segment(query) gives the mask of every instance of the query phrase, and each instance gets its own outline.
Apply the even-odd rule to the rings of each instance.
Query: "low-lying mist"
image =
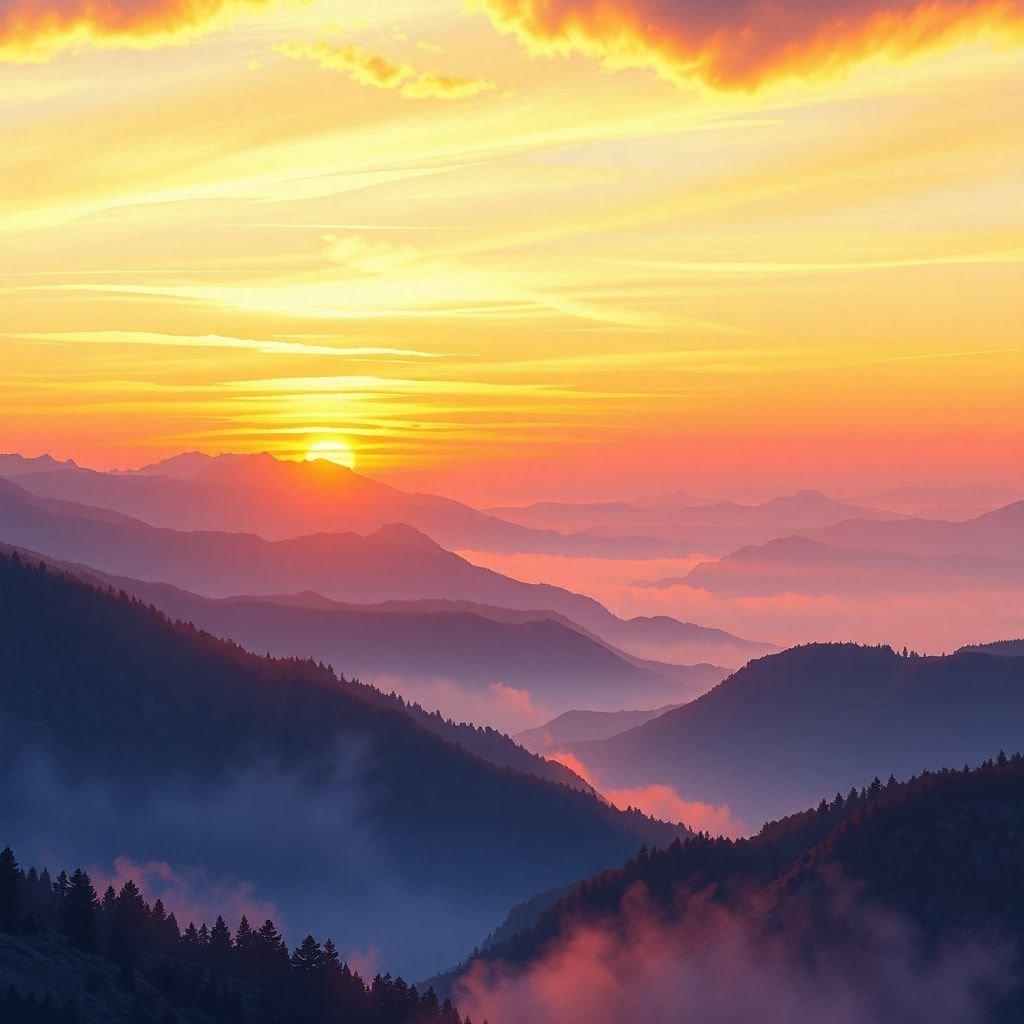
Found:
[[[590,768],[574,753],[564,750],[557,750],[545,756],[568,768],[593,787],[610,803],[621,810],[635,808],[652,817],[665,821],[682,823],[695,832],[706,832],[713,836],[736,838],[751,834],[752,830],[747,824],[737,819],[728,804],[716,805],[695,799],[687,799],[668,783],[649,783],[628,787],[609,787],[604,785],[596,772]]]
[[[612,921],[578,921],[526,968],[478,961],[454,987],[458,1005],[475,1019],[485,1016],[492,1024],[628,1024],[656,1021],[662,1024],[792,1024],[797,1021],[818,1024],[981,1024],[992,1019],[991,1010],[1021,966],[1014,947],[998,939],[966,936],[935,948],[924,942],[911,923],[892,913],[861,905],[854,887],[836,880],[825,893],[808,894],[807,902],[751,905],[734,914],[705,897],[695,897],[668,915],[651,901],[642,885],[628,893],[622,914]]]
[[[437,676],[414,676],[389,674],[364,674],[361,681],[374,686],[386,693],[394,692],[429,711],[438,710],[446,717],[456,721],[491,727],[510,735],[545,723],[557,714],[561,708],[546,705],[527,689],[511,686],[499,680],[479,685]]]
[[[727,597],[681,583],[663,588],[634,585],[683,576],[702,558],[637,562],[534,555],[506,555],[481,552],[462,552],[470,561],[530,582],[546,582],[592,596],[621,617],[665,615],[723,629],[740,636],[787,646],[808,642],[853,641],[868,644],[887,643],[899,648],[905,645],[925,653],[949,652],[963,645],[1024,634],[1024,594],[984,589],[935,589],[904,594],[888,592],[882,579],[877,593],[811,595],[787,593],[764,596]],[[666,660],[685,661],[693,652],[680,648],[653,647],[631,653]]]
[[[49,867],[52,872],[84,865],[99,886],[133,877],[150,901],[160,896],[182,925],[224,915],[233,928],[243,912],[254,922],[272,916],[293,946],[310,931],[321,939],[332,937],[340,950],[363,963],[369,955],[387,969],[415,980],[458,961],[494,924],[505,908],[458,900],[453,893],[412,883],[392,862],[386,846],[369,822],[368,803],[372,798],[363,783],[358,754],[341,755],[332,779],[319,785],[306,771],[290,774],[268,769],[251,770],[199,788],[177,779],[160,787],[77,783],[60,774],[49,759],[37,752],[18,757],[7,769],[8,782],[0,789],[0,845],[12,845],[22,863]]]

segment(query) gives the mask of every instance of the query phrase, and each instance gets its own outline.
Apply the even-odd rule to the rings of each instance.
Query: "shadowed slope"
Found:
[[[1024,734],[1024,658],[1006,658],[965,652],[943,657],[901,657],[887,647],[870,648],[847,644],[801,646],[751,663],[702,697],[645,724],[607,740],[570,744],[569,749],[608,786],[673,785],[685,799],[727,805],[749,827],[810,802],[820,793],[842,790],[871,774],[906,776],[923,769],[977,761],[994,747],[1013,748]]]
[[[45,756],[54,774],[45,786],[31,773],[3,794],[8,827],[72,846],[77,859],[110,860],[119,855],[195,863],[264,887],[285,839],[307,862],[307,869],[274,892],[300,929],[322,924],[343,905],[354,942],[390,934],[400,968],[416,967],[478,937],[486,911],[491,922],[517,901],[626,856],[641,841],[672,836],[675,830],[637,814],[622,814],[592,796],[492,765],[423,728],[400,708],[375,699],[311,661],[264,659],[188,626],[174,624],[140,602],[112,595],[5,556],[0,559],[0,653],[5,684],[0,696],[0,714],[8,755]],[[429,893],[432,900],[463,903],[473,910],[432,922],[417,903]],[[179,816],[194,819],[195,829],[180,831]],[[430,927],[435,942],[424,947],[422,928]],[[106,807],[131,807],[108,819]]]
[[[273,542],[252,534],[190,532],[161,529],[113,513],[54,499],[39,499],[9,480],[0,480],[0,539],[63,560],[81,563],[111,574],[171,584],[209,597],[318,591],[328,597],[359,604],[426,598],[457,599],[524,610],[552,609],[615,644],[644,651],[681,644],[697,651],[706,649],[709,655],[696,660],[723,663],[715,654],[731,655],[726,664],[736,664],[773,648],[722,632],[670,619],[620,620],[595,600],[549,585],[523,583],[467,562],[409,526],[393,523],[366,537],[355,534],[320,534]]]

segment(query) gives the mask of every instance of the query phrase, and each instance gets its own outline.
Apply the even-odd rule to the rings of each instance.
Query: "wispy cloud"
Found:
[[[89,332],[23,333],[2,336],[14,340],[43,343],[150,346],[216,349],[240,349],[266,355],[298,355],[360,358],[393,357],[431,359],[440,357],[440,353],[419,350],[376,346],[344,346],[273,339],[255,339],[231,337],[213,334],[194,336],[177,335],[142,331],[99,331]]]
[[[337,46],[325,41],[285,43],[278,48],[280,53],[289,58],[314,62],[322,68],[342,73],[356,83],[384,90],[394,90],[409,98],[418,99],[461,99],[497,89],[496,83],[486,78],[461,76],[441,73],[434,70],[419,70],[410,62],[396,61],[384,56],[372,53],[355,44]]]

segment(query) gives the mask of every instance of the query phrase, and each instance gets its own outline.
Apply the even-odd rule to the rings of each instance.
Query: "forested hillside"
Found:
[[[359,925],[417,966],[469,945],[517,902],[629,856],[644,842],[668,842],[679,830],[636,813],[619,812],[589,794],[490,764],[423,727],[397,701],[370,699],[320,664],[260,657],[167,618],[141,603],[23,563],[18,557],[0,557],[0,721],[12,763],[21,771],[21,783],[3,793],[3,809],[24,836],[37,836],[102,861],[124,853],[198,861],[263,888],[277,877],[274,830],[286,828],[293,844],[301,841],[310,876],[294,879],[294,913],[324,921],[334,900],[358,912]],[[451,897],[464,900],[473,912],[431,925],[429,912],[412,916],[394,903],[436,905]],[[129,806],[146,829],[128,829],[120,806]],[[407,922],[415,920],[409,936],[387,926],[391,919]],[[178,825],[187,808],[199,831]],[[76,811],[74,823],[59,811],[70,802]],[[40,756],[51,774],[38,774]],[[419,939],[429,928],[432,947]]]

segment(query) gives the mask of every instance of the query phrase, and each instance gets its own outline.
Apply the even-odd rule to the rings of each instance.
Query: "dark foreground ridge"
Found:
[[[459,993],[466,976],[524,976],[583,927],[603,936],[628,936],[638,895],[657,913],[663,934],[678,936],[678,968],[682,972],[688,957],[698,957],[724,915],[747,936],[785,942],[787,957],[802,963],[828,964],[841,977],[879,954],[879,934],[864,925],[883,914],[915,940],[915,963],[937,962],[943,951],[988,945],[999,950],[985,1012],[975,1020],[1015,1022],[1024,1019],[1024,972],[1020,971],[1024,923],[1024,757],[1001,754],[976,768],[928,772],[904,782],[874,780],[868,787],[822,800],[818,807],[765,825],[757,836],[736,841],[702,834],[659,849],[646,850],[619,869],[602,871],[554,903],[531,926],[487,948],[447,976],[433,979],[439,991]],[[881,981],[869,975],[881,1019],[906,1019],[889,1016],[885,955]]]
[[[212,926],[190,923],[183,931],[158,898],[151,907],[132,880],[116,891],[110,885],[100,900],[87,873],[78,868],[70,876],[63,870],[53,882],[48,869],[21,869],[11,848],[0,851],[0,1020],[5,1024],[114,1024],[119,1021],[167,1024],[417,1024],[468,1024],[447,999],[442,1003],[430,987],[422,993],[399,978],[377,974],[369,984],[341,960],[333,942],[308,936],[290,952],[272,919],[253,929],[244,915],[233,935],[221,915]]]

